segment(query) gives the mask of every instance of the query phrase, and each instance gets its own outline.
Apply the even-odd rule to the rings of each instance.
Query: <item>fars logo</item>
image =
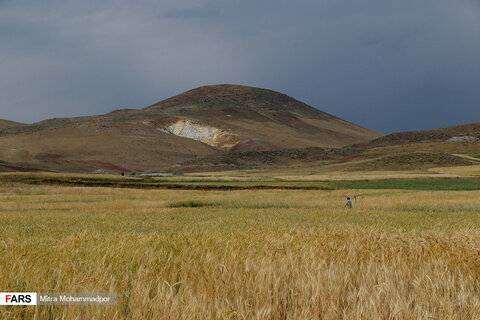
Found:
[[[37,303],[37,293],[0,293],[0,305],[36,305]]]

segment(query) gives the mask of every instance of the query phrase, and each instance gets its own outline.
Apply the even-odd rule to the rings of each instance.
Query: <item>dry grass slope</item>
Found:
[[[26,126],[27,125],[22,123],[6,120],[0,119],[0,130],[2,130],[10,128]]]
[[[37,186],[7,184],[0,187],[0,274],[0,287],[4,291],[73,292],[118,292],[120,299],[118,305],[107,307],[1,307],[1,319],[338,319],[474,319],[480,317],[480,237],[480,192],[431,192],[383,190],[361,191],[241,191],[235,192],[157,191]],[[346,194],[359,196],[353,210],[342,209]],[[201,205],[178,205],[187,199]]]

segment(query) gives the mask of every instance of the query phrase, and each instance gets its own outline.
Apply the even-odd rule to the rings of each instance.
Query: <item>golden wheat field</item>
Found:
[[[480,191],[339,190],[335,191],[275,190],[220,191],[170,190],[143,190],[3,184],[0,188],[0,292],[110,292],[119,294],[118,304],[110,306],[16,306],[0,307],[0,319],[371,319],[479,319],[480,313]],[[353,210],[343,209],[346,195],[357,196]]]

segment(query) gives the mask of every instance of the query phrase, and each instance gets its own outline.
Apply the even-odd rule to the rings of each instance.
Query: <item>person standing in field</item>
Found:
[[[351,197],[347,197],[347,199],[346,203],[344,207],[347,208],[352,209],[352,202],[350,198]]]

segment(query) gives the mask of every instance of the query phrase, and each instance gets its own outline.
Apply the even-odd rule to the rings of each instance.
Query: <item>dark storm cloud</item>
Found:
[[[218,83],[237,83],[268,88],[283,92],[332,114],[377,130],[387,132],[435,127],[480,121],[480,63],[480,5],[474,0],[336,1],[233,0],[203,1],[106,0],[102,1],[45,0],[39,1],[0,1],[0,118],[31,122],[51,117],[104,113],[117,108],[142,107],[200,85]]]

